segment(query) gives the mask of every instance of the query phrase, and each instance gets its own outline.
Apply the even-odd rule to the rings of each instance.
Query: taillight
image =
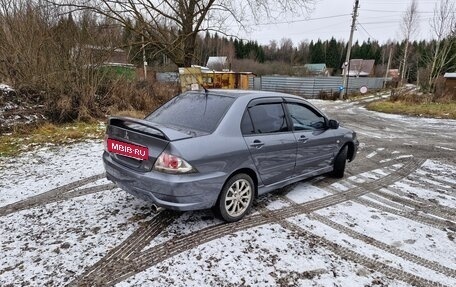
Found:
[[[162,152],[155,162],[154,167],[153,169],[157,171],[168,173],[189,173],[196,172],[196,171],[191,165],[181,158],[177,156],[172,155],[166,152]]]

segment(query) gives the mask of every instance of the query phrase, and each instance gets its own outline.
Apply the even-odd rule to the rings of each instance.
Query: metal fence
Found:
[[[343,81],[342,77],[297,77],[275,76],[263,76],[261,77],[249,78],[249,89],[269,91],[283,92],[301,96],[308,98],[317,98],[322,91],[329,93],[338,92],[341,86]],[[384,78],[371,78],[368,77],[364,78],[348,78],[348,91],[351,92],[359,91],[362,86],[366,86],[370,90],[381,89],[383,86]]]
[[[157,81],[159,82],[170,83],[175,83],[179,82],[179,73],[175,72],[157,72],[155,76]]]

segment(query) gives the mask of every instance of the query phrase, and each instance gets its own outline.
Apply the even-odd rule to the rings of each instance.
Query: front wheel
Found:
[[[346,164],[347,159],[348,147],[346,146],[344,146],[336,157],[334,161],[334,168],[332,174],[333,177],[338,178],[343,178]]]
[[[237,174],[228,180],[225,184],[222,190],[216,205],[214,208],[217,215],[218,215],[224,220],[228,222],[233,222],[242,219],[247,213],[251,207],[254,196],[254,185],[251,177],[245,174]]]

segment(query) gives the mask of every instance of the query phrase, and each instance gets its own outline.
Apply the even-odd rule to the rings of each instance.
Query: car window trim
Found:
[[[264,98],[260,98],[252,99],[248,104],[246,108],[250,108],[255,106],[258,105],[264,104],[283,103],[284,101],[285,100],[281,97],[266,97]]]

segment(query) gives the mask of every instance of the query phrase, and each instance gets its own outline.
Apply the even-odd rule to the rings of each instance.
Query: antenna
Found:
[[[198,85],[202,87],[206,94],[210,91],[204,86],[204,83],[199,80],[198,76],[193,73],[191,69],[194,67],[184,67],[182,68],[185,74],[187,72],[196,79]]]

